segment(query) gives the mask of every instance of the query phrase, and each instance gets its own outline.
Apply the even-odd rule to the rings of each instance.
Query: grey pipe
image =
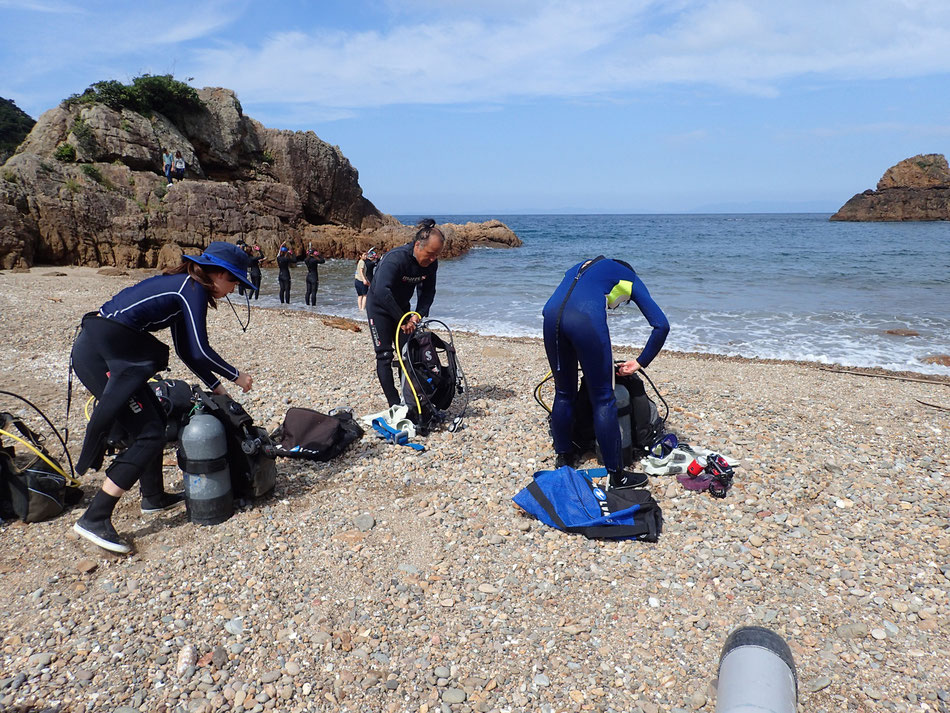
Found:
[[[769,629],[755,626],[747,626],[735,630],[728,636],[720,656],[716,712],[724,713],[796,713],[798,692],[797,674],[791,651],[784,639]]]

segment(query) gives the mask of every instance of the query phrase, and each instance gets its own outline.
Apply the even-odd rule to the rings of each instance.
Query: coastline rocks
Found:
[[[905,221],[950,220],[950,169],[946,158],[941,154],[926,154],[906,159],[888,169],[878,183],[876,190],[867,190],[854,196],[830,218],[834,221]]]
[[[261,245],[265,255],[275,255],[280,244],[287,241],[298,252],[311,243],[328,257],[352,258],[373,245],[387,249],[410,240],[415,231],[382,213],[362,194],[357,171],[338,147],[329,145],[312,132],[272,130],[244,115],[235,93],[222,87],[198,90],[203,107],[174,121],[156,112],[147,117],[126,109],[117,111],[103,104],[58,106],[44,113],[16,152],[4,165],[0,186],[0,269],[43,263],[158,269],[179,261],[183,253],[196,254],[214,240],[244,241]],[[474,245],[521,245],[516,235],[498,221],[449,227],[446,258],[461,254]],[[161,171],[162,148],[181,151],[187,166],[185,179],[169,187]],[[72,148],[76,161],[59,161],[55,157],[64,144]]]

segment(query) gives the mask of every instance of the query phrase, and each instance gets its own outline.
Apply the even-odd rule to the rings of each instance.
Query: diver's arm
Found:
[[[383,260],[378,267],[372,283],[371,294],[374,308],[381,310],[398,322],[403,315],[403,310],[395,299],[390,286],[399,279],[400,272],[398,255],[391,252],[392,258]]]
[[[632,299],[653,328],[652,332],[643,350],[636,360],[640,367],[647,367],[657,355],[664,344],[670,329],[669,321],[664,313],[652,298],[649,292],[641,279],[637,277],[633,280]]]
[[[171,329],[176,351],[183,362],[213,390],[221,383],[212,373],[217,373],[232,381],[236,381],[240,375],[239,371],[218,355],[209,345],[206,330],[207,298],[204,288],[195,284],[193,290],[180,295],[182,302],[182,317],[172,325]]]
[[[416,311],[423,317],[428,317],[436,292],[436,279],[438,262],[437,261],[431,266],[434,268],[424,281],[420,283],[417,289],[417,300]]]

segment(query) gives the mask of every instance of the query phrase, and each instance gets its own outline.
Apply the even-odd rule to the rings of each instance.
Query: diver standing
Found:
[[[276,260],[279,270],[278,278],[280,302],[290,304],[291,284],[290,267],[295,266],[298,260],[304,256],[293,256],[286,244],[280,247],[278,256]]]
[[[325,259],[321,256],[320,252],[314,249],[307,250],[307,255],[305,262],[308,272],[306,280],[306,293],[305,300],[307,305],[316,306],[316,297],[319,285],[319,281],[318,266],[325,263]]]
[[[132,548],[115,530],[110,518],[120,497],[139,481],[142,513],[156,513],[181,505],[184,495],[164,492],[162,477],[162,454],[165,444],[165,414],[153,390],[147,384],[149,378],[168,367],[169,347],[150,333],[169,328],[175,348],[182,361],[216,394],[227,393],[216,373],[232,381],[247,392],[254,382],[251,376],[226,362],[208,344],[206,321],[208,306],[216,308],[216,300],[228,296],[239,282],[250,290],[251,284],[246,275],[247,254],[235,244],[213,241],[199,257],[185,256],[179,266],[120,291],[97,311],[86,314],[71,352],[71,362],[77,377],[99,401],[90,418],[76,469],[79,474],[102,466],[107,435],[114,424],[119,424],[131,438],[131,445],[109,465],[103,485],[73,528],[77,534],[112,552],[127,554]]]
[[[392,364],[396,328],[403,316],[409,311],[412,294],[417,291],[416,311],[423,317],[427,317],[435,296],[438,259],[444,246],[445,238],[433,219],[423,219],[419,224],[413,241],[389,251],[379,262],[369,286],[366,305],[367,316],[376,356],[376,369],[380,384],[390,406],[398,404],[401,400],[393,378]],[[420,318],[413,315],[400,327],[405,334],[412,334]]]
[[[253,289],[248,292],[256,301],[259,297],[260,287],[262,279],[260,264],[266,260],[259,245],[256,244],[249,249],[249,256],[248,275],[250,280],[253,285]]]
[[[578,385],[578,362],[585,375],[592,407],[595,433],[609,477],[610,487],[643,487],[648,481],[646,474],[626,472],[623,467],[621,452],[621,436],[614,393],[614,366],[606,311],[633,300],[654,329],[638,358],[623,363],[618,369],[619,374],[628,375],[650,364],[664,344],[670,328],[667,318],[651,297],[646,287],[628,263],[601,257],[572,266],[543,309],[543,332],[545,349],[555,383],[555,396],[551,416],[551,426],[555,450],[557,454],[556,467],[573,464],[576,458],[571,440]]]

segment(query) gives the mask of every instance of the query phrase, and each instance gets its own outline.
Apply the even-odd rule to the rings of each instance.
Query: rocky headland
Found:
[[[411,239],[414,229],[379,211],[363,194],[356,170],[338,147],[324,142],[315,133],[270,129],[244,114],[235,93],[225,88],[187,89],[197,96],[193,105],[173,112],[141,111],[103,102],[72,98],[43,114],[18,149],[0,169],[0,268],[27,267],[34,264],[139,267],[160,267],[178,262],[182,254],[200,252],[211,240],[245,241],[261,245],[266,255],[273,255],[284,240],[298,249],[311,245],[330,257],[352,258],[372,245],[390,248]],[[508,248],[522,244],[515,234],[499,221],[444,226],[447,257],[462,254],[477,243]],[[162,169],[162,148],[182,153],[187,166],[185,179],[168,188]]]
[[[852,197],[830,218],[834,221],[921,221],[950,220],[950,169],[946,158],[941,154],[927,154],[905,159],[887,170],[877,185],[876,190],[869,189]]]

